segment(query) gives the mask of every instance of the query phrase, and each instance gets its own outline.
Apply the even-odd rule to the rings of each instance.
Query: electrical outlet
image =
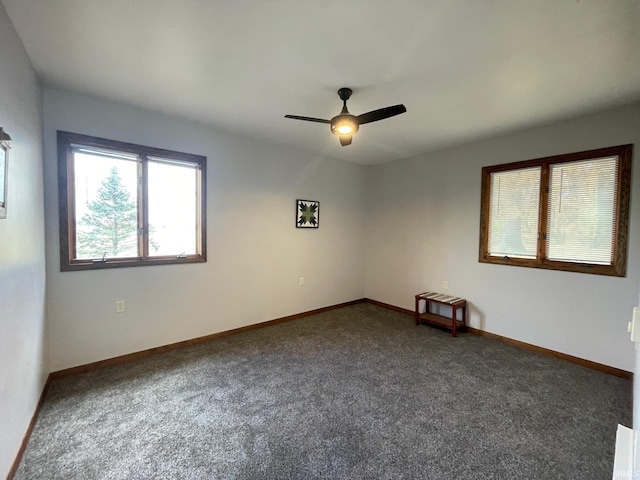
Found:
[[[306,285],[305,284],[305,281],[304,277],[300,277],[299,281],[299,285],[302,286]]]
[[[444,290],[447,290],[449,286],[448,284],[448,280],[447,282],[446,280],[442,282],[442,286]]]
[[[120,300],[115,302],[115,309],[116,313],[120,313],[125,312],[126,308],[126,305],[124,300]]]

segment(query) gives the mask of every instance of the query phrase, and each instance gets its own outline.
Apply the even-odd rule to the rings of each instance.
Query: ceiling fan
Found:
[[[329,120],[311,117],[292,115],[285,115],[285,118],[301,120],[320,123],[330,124],[332,133],[339,136],[340,142],[343,147],[351,144],[353,135],[358,131],[360,125],[381,120],[407,112],[406,107],[402,104],[387,107],[375,110],[356,116],[349,113],[346,103],[353,92],[350,88],[345,87],[339,89],[337,93],[343,102],[343,107],[341,113]]]

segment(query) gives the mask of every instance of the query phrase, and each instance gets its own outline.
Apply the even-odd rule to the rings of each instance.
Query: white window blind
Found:
[[[493,173],[491,175],[489,224],[488,253],[492,256],[536,259],[538,231],[540,185],[541,167],[534,167]]]
[[[614,234],[616,230],[617,180],[618,157],[609,157],[566,163],[551,164],[550,169],[547,245],[547,259],[552,260],[570,262],[608,265],[612,263],[613,257]]]

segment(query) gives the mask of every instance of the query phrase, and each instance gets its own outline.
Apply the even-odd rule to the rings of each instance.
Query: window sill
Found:
[[[187,264],[198,263],[206,263],[206,257],[199,255],[189,255],[183,258],[179,258],[175,256],[159,257],[155,257],[147,259],[138,258],[128,259],[108,259],[105,261],[83,260],[73,260],[66,264],[62,263],[60,268],[61,272],[89,270],[97,270],[115,268],[137,267],[163,265]]]
[[[516,266],[521,267],[563,271],[621,277],[625,277],[626,273],[624,266],[606,265],[589,264],[568,262],[562,262],[545,260],[541,262],[537,260],[530,259],[503,257],[498,257],[482,255],[478,258],[480,263],[488,263],[492,264]]]

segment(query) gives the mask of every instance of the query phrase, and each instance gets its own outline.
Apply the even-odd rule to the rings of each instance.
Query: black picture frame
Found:
[[[312,200],[296,199],[296,211],[295,224],[296,228],[301,228],[305,229],[310,228],[315,229],[319,228],[319,222],[320,202]]]

